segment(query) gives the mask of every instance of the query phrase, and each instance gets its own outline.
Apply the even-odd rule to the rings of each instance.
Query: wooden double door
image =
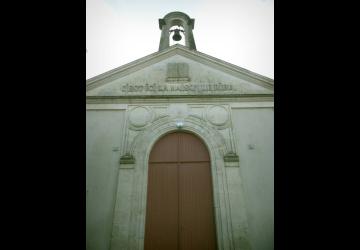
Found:
[[[147,205],[145,229],[145,250],[209,250],[216,249],[216,236],[214,218],[214,211],[212,189],[212,184],[209,154],[207,148],[199,138],[189,133],[180,133],[176,132],[167,135],[160,139],[154,146],[151,152],[149,160],[147,201]]]

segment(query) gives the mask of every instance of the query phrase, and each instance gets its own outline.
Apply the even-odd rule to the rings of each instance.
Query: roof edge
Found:
[[[111,70],[105,72],[93,77],[86,80],[86,85],[89,85],[94,82],[99,81],[114,74],[132,67],[138,64],[145,62],[154,57],[159,55],[166,54],[168,51],[173,50],[176,48],[173,46],[170,47],[164,50],[155,52],[146,56],[140,58],[123,65],[120,66]]]
[[[175,44],[164,50],[155,52],[153,53],[133,61],[111,70],[86,80],[86,86],[89,87],[93,84],[120,72],[122,72],[135,66],[149,61],[154,58],[168,53],[173,50],[180,50],[200,57],[206,60],[210,60],[212,62],[221,66],[245,75],[249,77],[254,78],[263,82],[273,87],[274,85],[274,80],[270,78],[238,66],[217,58],[201,52],[193,50],[191,50],[184,46],[179,44]]]

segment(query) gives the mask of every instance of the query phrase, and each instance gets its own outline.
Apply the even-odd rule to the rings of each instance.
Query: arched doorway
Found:
[[[208,151],[204,144],[199,138],[192,134],[183,132],[175,132],[167,135],[160,139],[154,146],[150,154],[149,160],[147,202],[145,229],[145,250],[207,250],[216,249],[216,239],[210,163],[210,159]]]

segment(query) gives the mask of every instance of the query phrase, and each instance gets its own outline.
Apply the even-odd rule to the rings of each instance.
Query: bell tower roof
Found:
[[[177,41],[181,39],[180,31],[184,35],[185,41],[185,47],[186,47],[192,50],[196,50],[196,47],[192,31],[194,28],[195,19],[190,18],[187,14],[181,12],[175,11],[177,12],[171,12],[165,15],[163,19],[159,19],[159,27],[162,31],[160,40],[159,51],[166,49],[170,46],[170,33],[174,32],[173,40]],[[174,26],[178,26],[180,27],[172,30],[169,29]]]

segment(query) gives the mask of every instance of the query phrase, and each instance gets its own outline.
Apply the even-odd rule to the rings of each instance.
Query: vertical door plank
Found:
[[[179,166],[179,212],[180,234],[180,250],[216,250],[216,242],[213,206],[213,201],[211,184],[210,163],[184,163]]]
[[[145,250],[161,250],[178,249],[178,174],[177,163],[171,164],[167,163],[165,164],[150,164],[149,167],[148,194],[145,233]]]

